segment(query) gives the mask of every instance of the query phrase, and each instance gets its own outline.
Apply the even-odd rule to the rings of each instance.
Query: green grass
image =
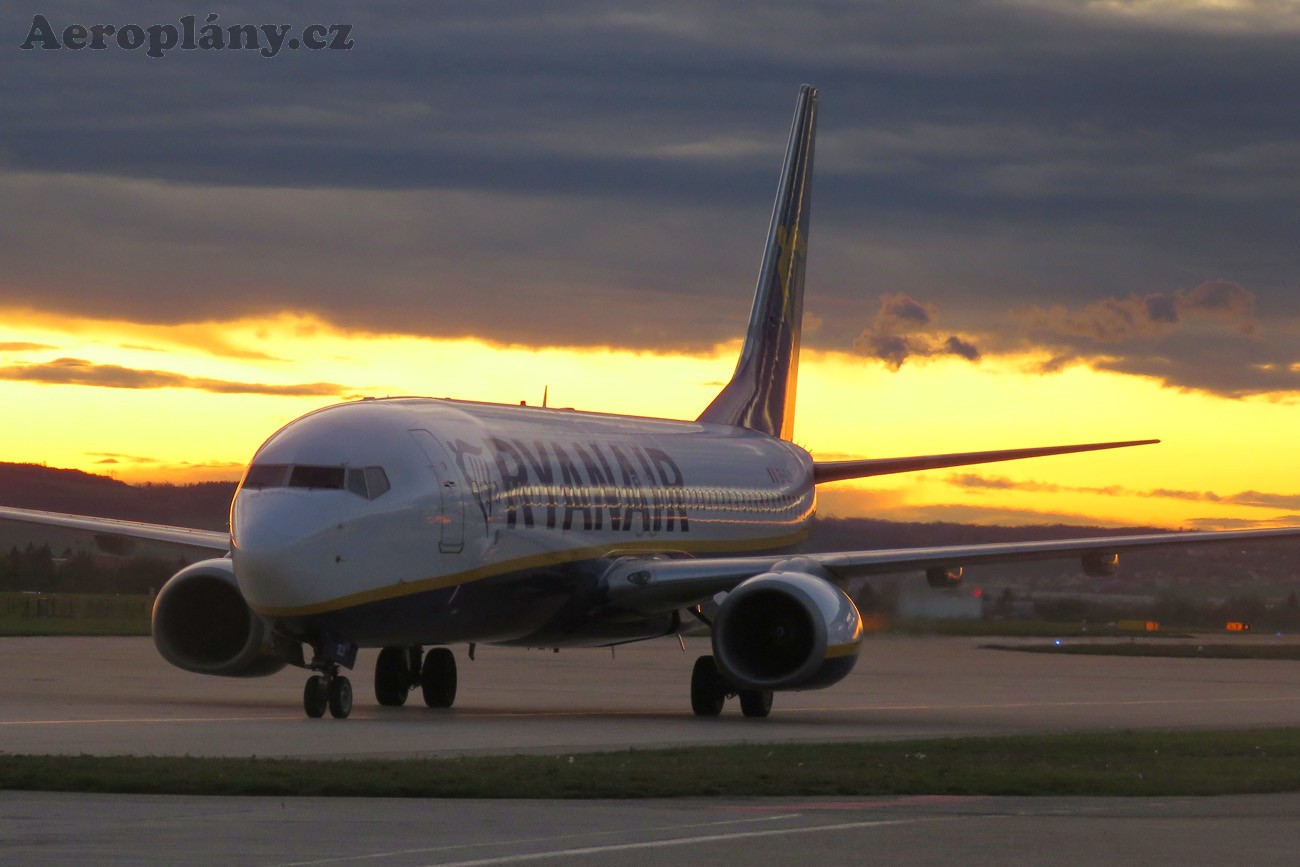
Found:
[[[137,636],[150,634],[150,616],[153,597],[98,594],[44,594],[0,592],[0,636]]]
[[[1175,644],[1138,642],[1095,643],[1014,645],[987,644],[980,647],[987,649],[1042,653],[1082,655],[1211,659],[1300,660],[1300,644],[1231,644],[1225,643]]]
[[[906,794],[1164,796],[1300,791],[1300,729],[1235,732],[1140,732],[844,744],[720,746],[547,756],[474,757],[414,760],[313,760],[22,756],[0,755],[0,789],[227,795],[493,798],[647,798],[688,796],[767,797],[902,795]]]

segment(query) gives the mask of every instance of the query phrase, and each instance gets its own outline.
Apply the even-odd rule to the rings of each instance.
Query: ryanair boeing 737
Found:
[[[1089,573],[1112,573],[1121,549],[1300,536],[1300,528],[794,555],[811,526],[818,484],[877,475],[1146,444],[1153,440],[823,463],[792,442],[818,92],[806,85],[800,90],[744,345],[732,379],[694,422],[426,398],[366,399],[322,408],[289,423],[257,449],[233,499],[229,534],[2,508],[0,519],[168,542],[214,555],[185,568],[165,583],[153,606],[152,638],[165,660],[187,671],[233,677],[267,675],[289,664],[310,670],[302,701],[308,716],[348,717],[352,706],[351,670],[359,647],[380,648],[373,684],[380,705],[402,705],[417,687],[429,706],[450,707],[456,695],[456,664],[447,645],[480,643],[549,648],[603,646],[675,635],[699,620],[711,626],[713,654],[697,659],[690,686],[691,707],[698,716],[715,716],[736,695],[745,716],[767,716],[774,691],[825,688],[846,677],[858,659],[863,631],[859,611],[841,588],[848,579],[880,573],[924,572],[934,586],[951,586],[966,565],[1078,556]]]

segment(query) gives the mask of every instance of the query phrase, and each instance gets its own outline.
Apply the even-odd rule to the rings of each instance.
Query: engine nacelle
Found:
[[[1117,552],[1094,551],[1087,551],[1081,555],[1081,563],[1084,573],[1088,576],[1094,578],[1110,577],[1117,573],[1119,561],[1119,556]]]
[[[270,675],[281,669],[290,661],[274,648],[270,629],[246,604],[235,581],[231,559],[224,558],[203,561],[187,566],[166,582],[155,600],[152,615],[152,633],[155,646],[164,659],[173,665],[190,672],[233,677],[250,677]]]
[[[828,687],[844,678],[853,669],[859,653],[863,629],[860,615],[852,600],[837,587],[821,578],[799,572],[772,572],[749,578],[730,592],[721,604],[713,623],[712,638],[715,661],[726,678],[739,689],[800,690]]]
[[[949,589],[959,587],[963,581],[963,567],[958,566],[954,567],[933,567],[926,570],[927,583],[932,589]]]

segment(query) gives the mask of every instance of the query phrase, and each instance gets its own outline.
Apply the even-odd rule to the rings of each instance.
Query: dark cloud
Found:
[[[291,6],[284,19],[354,23],[355,50],[280,55],[175,52],[158,61],[128,51],[11,51],[0,89],[1,305],[162,322],[203,322],[286,310],[311,312],[339,326],[382,332],[480,336],[505,342],[700,350],[741,334],[796,84],[807,79],[823,88],[807,306],[824,321],[807,345],[848,350],[883,292],[937,304],[953,332],[1019,337],[1005,310],[1063,307],[1083,326],[1122,328],[1125,315],[1155,336],[1242,318],[1240,310],[1173,294],[1219,280],[1249,289],[1268,324],[1300,315],[1295,279],[1294,204],[1300,194],[1300,121],[1293,88],[1300,75],[1294,17],[1269,4],[1220,11],[1038,1],[971,4],[918,0],[867,3],[679,2],[622,3],[564,0],[546,4],[477,3]],[[1180,363],[1219,352],[1219,345],[1165,343],[1172,384],[1233,390],[1261,359],[1233,343],[1218,370]],[[119,5],[77,2],[46,13],[60,22],[127,19]],[[918,331],[879,332],[873,354],[902,364]],[[174,4],[132,3],[129,18],[145,23],[174,21]],[[25,34],[33,12],[17,6],[0,14],[3,32]],[[222,7],[223,24],[259,18],[255,7]],[[1115,369],[1151,370],[1157,359],[1123,356]],[[1120,300],[1111,311],[1088,309],[1105,298]],[[973,358],[970,342],[943,348]]]
[[[1258,332],[1254,294],[1239,285],[1226,280],[1205,282],[1189,291],[1176,290],[1171,293],[1155,293],[1140,298],[1133,294],[1125,298],[1105,298],[1076,311],[1057,304],[1050,308],[1034,306],[1015,313],[1033,331],[1066,338],[1078,338],[1093,344],[1121,343],[1135,339],[1160,337],[1190,318],[1210,320],[1235,333],[1250,337]]]
[[[332,383],[319,383],[280,385],[259,383],[246,383],[190,376],[166,371],[133,369],[115,365],[104,365],[73,358],[62,358],[50,362],[38,364],[22,364],[0,367],[0,380],[6,380],[129,389],[185,388],[224,394],[255,394],[285,396],[339,396],[348,391],[347,387]]]
[[[1035,306],[1013,310],[1003,332],[989,339],[998,349],[1029,348],[1048,351],[1049,357],[1038,366],[1039,372],[1056,372],[1071,364],[1085,363],[1100,369],[1158,378],[1169,386],[1235,397],[1300,390],[1300,331],[1289,317],[1261,317],[1255,292],[1229,280],[1212,280],[1185,290],[1104,298],[1074,309],[1063,305]]]
[[[942,338],[925,333],[933,324],[938,314],[936,305],[923,303],[901,294],[881,296],[881,304],[871,326],[863,330],[855,341],[855,348],[862,354],[882,361],[893,370],[898,370],[908,358],[951,355],[977,362],[982,355],[975,346],[955,335]]]

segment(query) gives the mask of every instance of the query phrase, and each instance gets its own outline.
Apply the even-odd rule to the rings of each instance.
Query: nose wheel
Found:
[[[334,670],[312,676],[306,682],[303,695],[304,710],[309,718],[323,718],[327,708],[333,718],[344,719],[350,715],[353,703],[353,693],[351,684],[348,678],[340,674],[335,666]]]

